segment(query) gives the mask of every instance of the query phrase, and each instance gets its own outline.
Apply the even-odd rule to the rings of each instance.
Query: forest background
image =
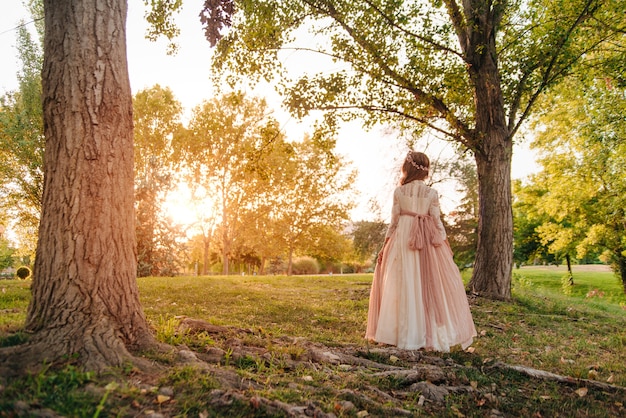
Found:
[[[127,28],[128,54],[131,82],[134,93],[148,91],[156,85],[162,86],[177,104],[176,115],[169,115],[184,124],[190,120],[194,108],[217,94],[218,89],[211,77],[212,52],[198,23],[199,2],[186,2],[178,18],[181,31],[178,40],[179,48],[175,54],[167,55],[167,42],[161,38],[154,41],[146,39],[148,24],[144,16],[147,10],[140,2],[130,2]],[[389,220],[392,191],[398,180],[400,163],[411,140],[390,127],[379,126],[367,130],[358,122],[345,122],[337,135],[333,153],[343,157],[346,166],[355,170],[354,188],[343,198],[353,203],[344,221],[352,223],[369,222],[383,223]],[[158,260],[148,260],[140,274],[171,274],[177,271],[193,271],[206,272],[203,250],[207,239],[207,219],[201,222],[197,200],[192,204],[190,187],[179,179],[168,179],[167,191],[162,188],[159,205],[169,219],[166,223],[176,225],[177,232],[161,223],[163,235],[155,245],[165,247]],[[445,213],[458,212],[458,208],[472,184],[460,184],[451,171],[451,161],[458,158],[450,144],[432,137],[420,139],[413,147],[427,151],[435,161],[433,181],[442,195],[442,205]],[[19,33],[18,24],[22,21],[27,24],[23,27],[37,39],[32,16],[23,4],[15,1],[2,16],[0,51],[4,56],[16,58],[7,60],[0,70],[0,85],[5,94],[18,88],[21,63],[16,49]],[[316,120],[315,115],[298,121],[281,108],[280,98],[270,85],[262,83],[246,91],[249,98],[261,97],[267,100],[267,109],[286,141],[297,142],[314,132]],[[513,161],[513,179],[523,179],[539,169],[526,138],[516,144],[516,157]],[[367,269],[369,254],[353,255],[341,260],[328,260],[320,267],[326,271],[351,271]],[[185,237],[202,236],[194,255],[187,247],[184,263],[171,263],[173,239],[182,229]],[[8,228],[4,235],[22,243],[19,253],[23,256],[34,253],[35,228],[31,222],[31,227],[16,234],[14,224]],[[311,65],[317,61],[313,55],[310,60],[293,59],[287,53],[284,58],[285,64],[295,73],[312,70]],[[214,271],[225,271],[217,254],[225,249],[216,248],[213,252]],[[235,269],[251,272],[251,268],[240,263]],[[155,267],[154,264],[166,262],[167,267]],[[27,265],[33,257],[25,257],[24,261]],[[351,266],[340,266],[346,260]],[[447,220],[454,223],[453,216]],[[465,256],[463,263],[470,257]]]

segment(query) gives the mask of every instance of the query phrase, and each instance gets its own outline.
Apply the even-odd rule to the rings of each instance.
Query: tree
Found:
[[[11,213],[14,221],[12,228],[20,240],[20,252],[34,255],[36,236],[41,208],[41,200],[43,184],[43,158],[44,146],[43,123],[41,100],[41,69],[43,56],[40,40],[28,31],[25,26],[20,26],[18,30],[17,49],[22,66],[17,75],[19,88],[0,97],[0,197],[0,207],[7,213]],[[35,21],[35,26],[39,35],[43,36],[43,23],[40,18],[43,14],[41,1],[32,0],[26,5]]]
[[[444,164],[451,176],[457,180],[457,191],[462,196],[459,207],[448,215],[452,222],[446,224],[446,230],[449,242],[453,250],[455,263],[462,269],[473,264],[476,253],[479,205],[478,186],[478,181],[476,169],[465,156],[459,156],[456,160],[448,162]]]
[[[287,274],[290,275],[293,258],[296,253],[306,253],[307,249],[313,248],[317,245],[318,251],[323,247],[318,244],[320,238],[329,236],[324,232],[326,227],[338,231],[342,229],[343,224],[349,217],[349,211],[354,204],[351,198],[352,187],[350,181],[355,174],[347,171],[347,167],[342,158],[334,154],[334,141],[326,137],[325,131],[317,131],[313,136],[307,137],[301,142],[293,143],[293,152],[287,154],[281,164],[280,169],[285,175],[278,189],[279,193],[272,191],[274,198],[268,201],[273,205],[269,216],[275,220],[284,253],[287,257]]]
[[[14,259],[15,249],[10,246],[10,242],[0,233],[0,272],[6,268],[14,266]],[[2,231],[2,225],[0,225],[0,231]]]
[[[131,354],[132,349],[155,347],[156,343],[140,305],[136,280],[136,258],[134,234],[132,101],[127,69],[125,39],[126,1],[112,0],[104,8],[96,0],[68,1],[45,0],[44,4],[45,26],[42,84],[44,132],[46,138],[42,208],[31,298],[25,328],[32,334],[26,344],[2,349],[0,368],[4,377],[32,365],[76,357],[76,361],[92,371],[129,363],[147,365]]]
[[[295,116],[304,116],[315,110],[326,111],[326,120],[332,128],[338,118],[364,117],[366,126],[382,122],[394,124],[416,135],[429,131],[452,141],[473,154],[477,169],[480,199],[476,259],[470,286],[477,293],[499,299],[509,299],[513,254],[510,175],[513,139],[525,120],[531,115],[538,97],[565,77],[591,51],[619,41],[624,25],[620,3],[614,0],[532,1],[471,1],[439,0],[416,2],[368,0],[363,2],[302,0],[282,1],[206,1],[201,16],[209,41],[218,45],[214,65],[221,70],[269,80],[278,72],[284,82],[279,83],[286,104]],[[320,60],[326,59],[333,65],[317,72],[315,64],[301,71],[293,81],[288,80],[280,49],[303,54],[317,53]],[[225,28],[233,24],[233,28],[222,37]],[[313,36],[307,36],[303,29],[308,29]]]
[[[608,73],[597,74],[592,83],[583,83],[579,80],[573,79],[557,91],[546,104],[544,113],[538,121],[541,129],[534,143],[542,157],[540,161],[543,169],[533,181],[546,190],[538,202],[538,208],[550,218],[536,229],[552,253],[574,254],[580,259],[596,252],[602,252],[601,258],[612,265],[613,271],[620,276],[626,293],[626,180],[626,134],[623,118],[626,108],[624,97],[624,84],[619,84],[620,77],[624,79],[623,69],[618,71],[618,76]]]
[[[134,138],[135,196],[138,276],[171,276],[178,272],[180,265],[179,255],[182,250],[180,242],[182,235],[180,228],[165,217],[163,205],[175,182],[173,171],[174,164],[171,143],[174,136],[182,127],[180,120],[182,106],[175,98],[171,90],[157,86],[138,92],[133,99]]]
[[[351,234],[353,242],[353,246],[356,254],[362,262],[375,260],[378,252],[382,247],[387,229],[387,224],[381,220],[376,221],[359,221],[354,223]]]
[[[193,183],[190,203],[195,209],[195,221],[191,228],[199,234],[194,236],[194,241],[201,240],[202,275],[208,275],[210,263],[210,251],[214,236],[216,225],[219,219],[219,205],[218,201],[214,199],[215,193],[208,191],[203,187],[198,187]],[[199,261],[200,257],[195,253],[194,260]]]
[[[251,181],[254,174],[253,166],[264,146],[274,140],[279,133],[276,129],[276,125],[268,114],[267,106],[264,100],[247,98],[244,94],[235,92],[207,101],[195,109],[186,132],[177,136],[175,147],[180,154],[177,158],[184,164],[183,171],[188,173],[187,182],[195,189],[202,185],[205,193],[215,193],[206,197],[210,200],[216,201],[219,207],[219,224],[216,228],[216,238],[221,245],[223,261],[223,273],[228,275],[230,258],[243,230],[242,214],[253,199],[255,192]]]
[[[547,221],[547,215],[543,214],[538,203],[541,198],[547,191],[540,185],[531,181],[530,185],[523,185],[521,181],[517,180],[513,184],[513,191],[514,197],[513,208],[514,230],[514,261],[518,267],[528,262],[533,263],[540,261],[554,263],[556,258],[549,253],[545,245],[543,245],[537,229],[541,225]]]

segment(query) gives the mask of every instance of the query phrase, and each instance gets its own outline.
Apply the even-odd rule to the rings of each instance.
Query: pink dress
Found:
[[[446,240],[446,233],[440,218],[439,198],[437,192],[420,181],[414,181],[396,188],[394,195],[391,223],[387,232],[388,241],[384,251],[382,261],[376,265],[370,296],[366,338],[382,343],[391,344],[403,349],[424,349],[446,352],[450,351],[450,347],[460,344],[464,350],[471,344],[476,333],[467,298],[459,270],[453,260],[453,254]]]

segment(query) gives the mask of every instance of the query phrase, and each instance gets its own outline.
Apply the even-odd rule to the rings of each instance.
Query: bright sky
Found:
[[[177,98],[183,105],[187,115],[197,105],[214,95],[214,89],[209,78],[210,73],[211,48],[204,38],[198,16],[203,0],[185,0],[183,10],[177,19],[181,32],[178,42],[180,48],[176,56],[167,56],[165,39],[155,43],[145,39],[144,5],[142,0],[129,0],[129,10],[127,24],[128,64],[133,93],[157,84],[171,88]],[[369,132],[362,129],[358,123],[352,123],[340,131],[337,143],[337,151],[351,161],[359,173],[356,185],[360,193],[358,207],[353,214],[353,220],[373,219],[373,214],[368,210],[370,200],[376,199],[381,207],[383,219],[388,220],[393,189],[397,182],[401,159],[405,156],[407,149],[395,136],[380,129]],[[10,5],[4,5],[0,18],[0,53],[3,63],[0,69],[0,94],[17,87],[16,73],[19,68],[15,47],[17,33],[14,29],[22,18],[26,23],[32,20],[19,0],[11,0]],[[299,140],[305,132],[311,132],[312,121],[301,122],[289,116],[285,111],[280,109],[280,99],[270,89],[262,91],[270,106],[275,109],[275,116],[290,139]],[[517,147],[513,159],[513,178],[522,178],[536,170],[533,154],[525,147]],[[453,185],[437,187],[443,195],[441,200],[444,211],[451,211],[457,203]],[[433,159],[434,153],[427,152]]]

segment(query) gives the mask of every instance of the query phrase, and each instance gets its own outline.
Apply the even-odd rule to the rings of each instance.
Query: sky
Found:
[[[133,93],[158,84],[171,89],[184,108],[187,116],[191,113],[192,109],[216,93],[210,79],[211,69],[211,49],[204,37],[198,16],[203,0],[185,0],[182,12],[176,18],[182,33],[177,40],[179,51],[174,57],[166,55],[167,43],[164,39],[153,43],[145,38],[147,24],[144,18],[145,9],[143,0],[130,0],[127,23],[127,43],[130,80]],[[393,189],[398,182],[400,165],[408,149],[400,139],[388,129],[381,128],[368,131],[362,128],[359,123],[353,122],[342,128],[338,136],[336,150],[358,170],[355,186],[359,192],[357,208],[352,212],[353,220],[367,220],[378,219],[377,215],[369,210],[370,200],[375,199],[381,208],[380,216],[385,220],[389,219]],[[19,68],[15,47],[17,33],[15,29],[21,19],[27,22],[32,20],[20,0],[3,0],[3,10],[0,16],[0,55],[3,63],[0,67],[0,95],[17,87],[16,73]],[[268,87],[247,91],[251,95],[261,95],[267,98],[268,103],[274,110],[274,115],[291,140],[299,140],[306,132],[312,132],[313,119],[300,122],[281,109],[280,98]],[[522,179],[537,170],[533,153],[524,144],[515,146],[511,177]],[[454,191],[454,183],[437,186],[440,195],[443,212],[451,211],[458,203],[458,196]],[[451,153],[451,146],[445,144],[433,145],[426,151],[433,159],[439,154]],[[311,67],[315,62],[300,63]]]

